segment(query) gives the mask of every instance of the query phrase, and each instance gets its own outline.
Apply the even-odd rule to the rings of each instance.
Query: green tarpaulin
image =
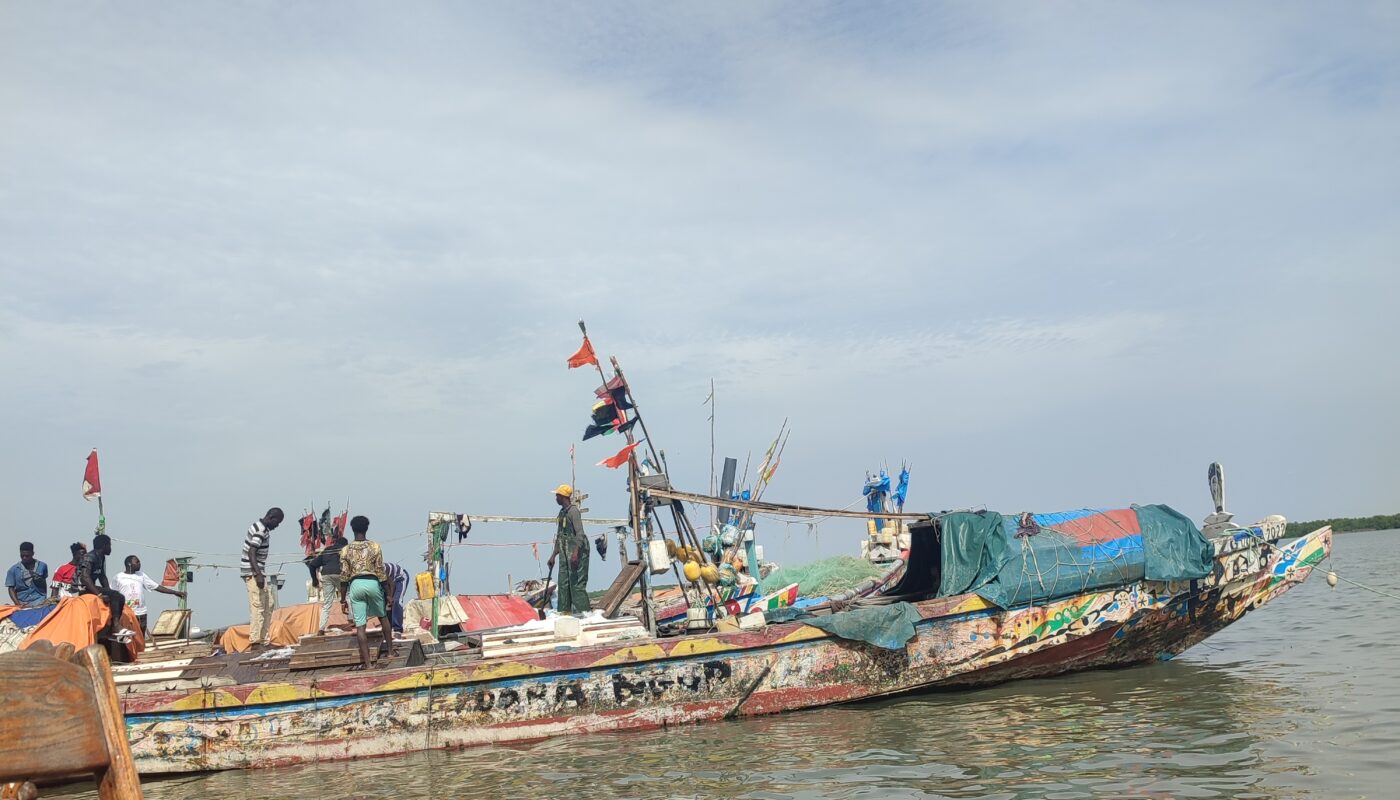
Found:
[[[976,591],[996,578],[998,572],[1010,557],[1004,533],[1003,515],[995,512],[952,512],[941,517],[941,577],[939,589],[939,596],[950,596]]]
[[[1213,569],[1214,548],[1190,520],[1165,505],[1110,509],[1084,509],[1046,514],[1003,515],[995,512],[951,512],[939,517],[939,563],[933,566],[911,554],[911,564],[920,564],[924,574],[939,576],[938,596],[975,593],[1003,609],[1038,603],[1142,580],[1182,580],[1204,578]]]
[[[1214,563],[1214,547],[1189,518],[1165,505],[1134,506],[1141,527],[1145,553],[1145,578],[1164,581],[1198,579],[1210,574]]]
[[[922,618],[911,604],[902,602],[889,605],[858,608],[825,616],[817,616],[801,619],[804,623],[820,629],[840,638],[855,641],[862,641],[885,649],[900,650],[915,634],[915,624]]]

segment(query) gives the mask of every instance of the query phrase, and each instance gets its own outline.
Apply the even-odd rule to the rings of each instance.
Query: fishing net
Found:
[[[768,594],[796,582],[802,597],[821,597],[842,593],[869,579],[880,577],[888,567],[873,564],[865,560],[850,556],[838,556],[794,567],[780,567],[763,579],[761,586],[763,593]]]

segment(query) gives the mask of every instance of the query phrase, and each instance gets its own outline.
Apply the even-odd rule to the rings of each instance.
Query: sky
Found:
[[[858,500],[866,471],[912,463],[911,510],[986,507],[1011,512],[1167,502],[1197,520],[1210,511],[1206,465],[1225,464],[1228,507],[1244,519],[1367,515],[1400,511],[1400,380],[1393,365],[1400,340],[1400,8],[1388,3],[1076,4],[891,3],[127,4],[0,2],[0,553],[31,539],[53,570],[92,532],[97,509],[79,494],[85,456],[98,447],[114,555],[141,554],[149,573],[176,550],[209,564],[233,564],[246,527],[272,505],[365,513],[390,558],[417,568],[428,512],[549,516],[575,446],[577,482],[594,516],[625,516],[625,473],[593,466],[620,446],[615,438],[581,442],[598,374],[565,368],[585,319],[598,352],[619,358],[676,485],[702,492],[710,485],[709,383],[714,380],[716,455],[757,461],[785,419],[793,433],[766,499],[840,509]],[[789,563],[857,551],[863,523],[830,521],[813,530],[766,519],[757,531],[769,559]],[[453,549],[454,591],[491,593],[544,570],[527,546]],[[190,588],[198,625],[246,620],[246,596],[234,570],[202,568]],[[549,542],[549,526],[477,525],[471,544]],[[606,587],[618,565],[615,553],[593,563],[591,587]],[[306,573],[293,562],[281,603],[297,602]],[[273,553],[297,551],[291,524],[275,533]]]

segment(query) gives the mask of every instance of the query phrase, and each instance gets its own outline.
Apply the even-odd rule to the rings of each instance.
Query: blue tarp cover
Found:
[[[28,630],[36,625],[55,609],[56,605],[47,605],[36,608],[15,610],[8,618],[21,630]]]
[[[1051,600],[1140,580],[1182,580],[1206,577],[1213,566],[1213,547],[1190,520],[1165,505],[1112,509],[1085,509],[1049,514],[1002,515],[995,512],[953,512],[942,516],[940,597],[972,592],[1003,608]]]

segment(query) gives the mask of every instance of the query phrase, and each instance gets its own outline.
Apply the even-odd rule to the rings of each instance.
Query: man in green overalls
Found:
[[[557,609],[560,614],[586,614],[591,608],[587,590],[590,554],[588,541],[584,532],[580,511],[572,501],[573,489],[570,485],[562,484],[555,491],[555,498],[560,508],[557,518],[557,530],[553,551],[548,561],[549,568],[553,569],[557,557],[562,554],[565,558],[559,563]]]

